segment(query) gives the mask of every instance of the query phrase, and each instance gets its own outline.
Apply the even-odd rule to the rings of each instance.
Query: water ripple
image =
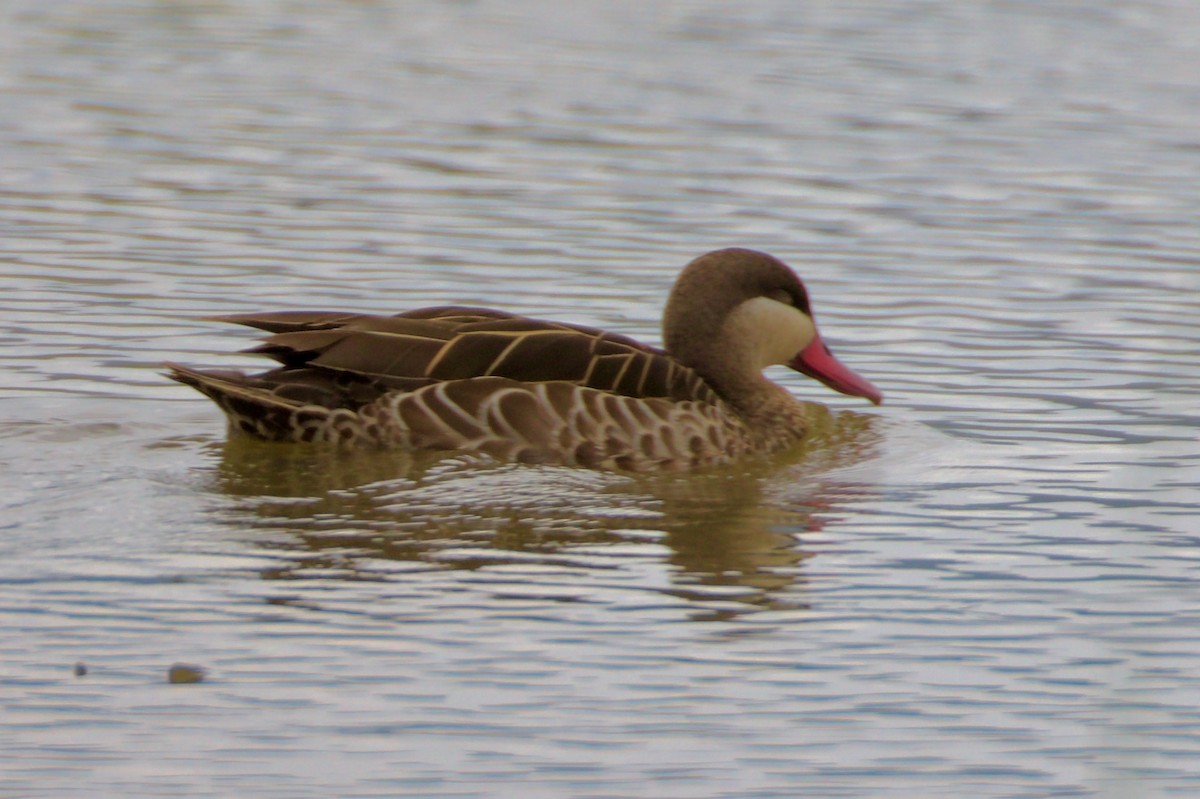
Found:
[[[95,794],[492,796],[510,789],[543,796],[996,796],[1191,795],[1196,792],[1198,611],[1195,300],[1200,281],[1195,170],[1197,9],[1185,2],[993,4],[746,4],[529,4],[156,3],[12,3],[0,12],[2,358],[0,624],[4,624],[0,793],[55,797],[86,783]],[[785,461],[688,476],[640,477],[393,455],[360,458],[226,442],[215,409],[158,376],[159,361],[251,365],[232,353],[250,340],[202,317],[261,308],[320,307],[383,312],[457,301],[609,327],[655,343],[663,299],[678,267],[706,249],[736,244],[771,250],[799,268],[832,348],[886,391],[887,405],[870,411],[790,373],[774,375],[799,395],[844,410],[815,445]],[[207,666],[207,683],[169,686],[165,669],[176,660]]]

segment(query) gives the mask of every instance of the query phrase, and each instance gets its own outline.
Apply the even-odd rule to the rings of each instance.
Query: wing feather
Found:
[[[665,353],[626,337],[584,326],[532,319],[489,309],[446,306],[420,309],[393,316],[304,311],[223,316],[217,318],[272,333],[261,344],[247,351],[275,359],[282,367],[244,380],[277,396],[304,400],[328,407],[358,408],[391,391],[410,391],[428,384],[493,376],[525,383],[563,382],[624,396],[710,402],[717,396],[695,372],[679,364]]]

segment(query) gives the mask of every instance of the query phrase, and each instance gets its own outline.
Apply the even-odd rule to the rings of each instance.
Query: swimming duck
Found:
[[[664,350],[647,346],[625,336],[578,325],[536,320],[496,310],[451,306],[418,309],[393,316],[303,311],[229,315],[216,320],[251,326],[272,334],[251,351],[273,358],[282,365],[257,376],[230,371],[200,371],[170,363],[168,376],[207,395],[228,415],[230,432],[270,440],[481,452],[506,460],[628,470],[687,469],[780,451],[802,439],[809,425],[805,404],[762,374],[764,367],[782,363],[845,394],[881,403],[881,391],[836,360],[817,332],[804,284],[786,264],[768,254],[732,247],[708,253],[688,263],[675,282],[664,311]]]

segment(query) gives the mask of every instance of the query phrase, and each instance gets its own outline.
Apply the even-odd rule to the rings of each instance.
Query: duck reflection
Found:
[[[871,493],[871,488],[833,479],[828,472],[874,458],[880,442],[879,418],[850,412],[832,413],[818,406],[819,423],[800,447],[773,461],[679,474],[644,475],[498,463],[471,456],[321,449],[235,438],[219,446],[218,487],[236,502],[226,521],[247,530],[260,547],[290,552],[285,565],[263,573],[265,579],[332,577],[355,580],[387,573],[366,567],[379,559],[402,561],[415,568],[479,570],[501,565],[566,567],[600,583],[618,570],[649,562],[667,566],[667,581],[657,589],[694,605],[693,619],[714,619],[756,610],[803,607],[804,532],[821,528],[820,512]],[[524,594],[538,594],[536,568]]]

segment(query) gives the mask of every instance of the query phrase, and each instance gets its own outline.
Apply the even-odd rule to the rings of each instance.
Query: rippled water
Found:
[[[1198,426],[1200,7],[1190,2],[815,3],[455,2],[14,2],[0,8],[0,359],[0,630],[0,795],[608,797],[1156,797],[1200,794],[1200,452]],[[442,302],[485,304],[616,329],[654,342],[664,296],[679,266],[707,248],[752,245],[786,258],[806,277],[827,340],[889,398],[877,410],[787,373],[776,377],[835,410],[817,441],[788,461],[691,475],[639,476],[390,455],[356,457],[224,441],[220,415],[205,399],[160,377],[159,361],[232,365],[252,339],[202,320],[213,313],[304,307],[389,311]],[[175,661],[207,668],[202,684],[167,685]]]

